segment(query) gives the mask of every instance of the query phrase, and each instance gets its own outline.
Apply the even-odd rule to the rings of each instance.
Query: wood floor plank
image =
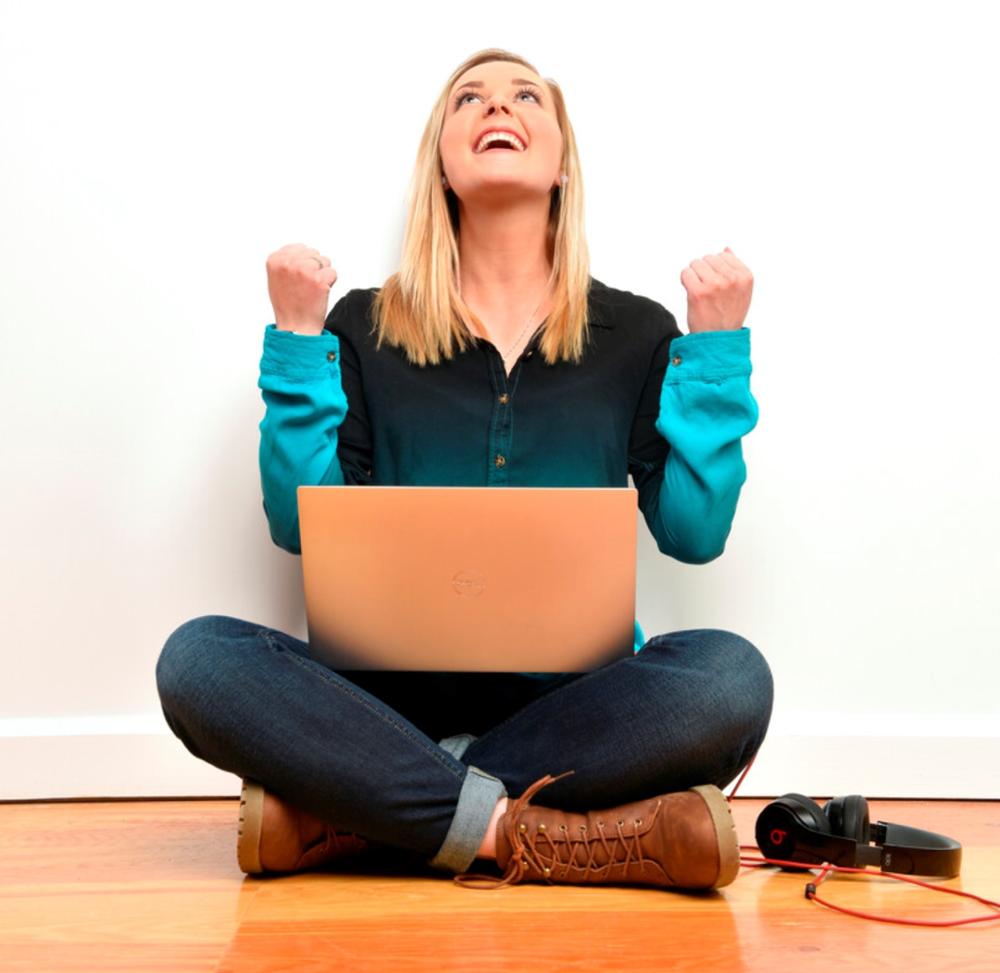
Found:
[[[734,883],[713,893],[672,891],[634,886],[580,886],[527,883],[495,890],[464,888],[413,859],[275,877],[249,878],[238,869],[235,852],[238,800],[11,803],[0,804],[0,971],[198,971],[349,970],[353,971],[550,970],[825,970],[994,971],[1000,968],[1000,921],[954,928],[919,928],[858,919],[832,911],[802,896],[808,875],[744,867]],[[940,884],[1000,900],[1000,802],[870,801],[871,820],[882,819],[952,835],[964,844],[962,876]],[[837,875],[820,884],[818,892],[840,906],[934,921],[986,914],[987,907],[871,874]],[[732,806],[741,842],[752,845],[755,819],[766,800],[737,798]]]

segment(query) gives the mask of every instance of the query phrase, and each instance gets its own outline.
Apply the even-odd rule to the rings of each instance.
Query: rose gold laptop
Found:
[[[585,672],[633,654],[638,508],[636,488],[572,488],[344,485],[297,487],[309,646],[313,657],[334,669],[556,672]]]

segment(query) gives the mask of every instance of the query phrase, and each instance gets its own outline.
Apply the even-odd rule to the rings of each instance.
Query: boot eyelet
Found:
[[[640,824],[642,823],[642,819],[641,818],[637,818],[633,820],[635,824]]]
[[[538,826],[538,830],[543,832],[547,830],[546,827],[547,826],[543,823],[539,823]]]
[[[562,824],[558,827],[560,827],[560,830],[565,831],[567,830],[567,826],[564,824]]]
[[[604,823],[602,822],[598,822],[597,825],[597,827],[602,828],[604,827]]]
[[[547,876],[551,874],[551,868],[549,867],[544,867],[543,869],[543,873],[546,877]]]
[[[526,824],[522,823],[520,824],[519,825],[519,830],[520,832],[524,832],[528,829],[527,828]]]
[[[618,819],[617,824],[620,825],[624,824],[624,819]]]

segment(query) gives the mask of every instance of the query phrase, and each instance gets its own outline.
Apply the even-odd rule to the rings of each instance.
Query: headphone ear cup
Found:
[[[790,865],[779,866],[784,871],[808,871],[808,865],[820,863],[825,859],[817,859],[816,853],[800,848],[801,842],[809,840],[800,830],[807,829],[822,835],[830,834],[830,825],[820,806],[806,796],[796,793],[787,793],[769,803],[758,815],[755,827],[756,844],[766,858],[809,863],[801,869]]]
[[[792,810],[804,825],[822,833],[831,834],[831,827],[828,819],[824,812],[817,803],[807,796],[793,792],[784,795],[775,802]]]
[[[828,820],[833,834],[852,839],[860,845],[869,844],[870,826],[868,804],[863,796],[855,794],[841,797],[836,797],[827,802],[822,811]]]

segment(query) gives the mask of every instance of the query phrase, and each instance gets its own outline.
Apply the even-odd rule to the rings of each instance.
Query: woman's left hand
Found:
[[[753,277],[749,269],[726,247],[722,253],[695,260],[681,272],[680,279],[688,294],[687,324],[690,333],[718,330],[737,330],[742,327],[749,308],[753,285]]]

